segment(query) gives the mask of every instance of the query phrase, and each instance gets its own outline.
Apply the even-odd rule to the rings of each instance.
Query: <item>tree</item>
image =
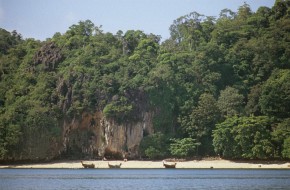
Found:
[[[80,49],[84,47],[90,43],[90,39],[95,35],[95,36],[102,35],[103,33],[101,29],[101,25],[100,27],[95,26],[90,20],[85,20],[87,21],[79,21],[78,24],[75,24],[70,27],[63,37],[64,37],[64,41],[63,42],[65,47],[70,50],[76,49]],[[55,37],[57,38],[58,36],[56,35]]]
[[[223,116],[231,117],[235,115],[238,115],[242,113],[244,97],[238,91],[238,90],[232,87],[226,87],[226,89],[222,90],[220,93],[217,104],[222,113]]]
[[[71,30],[67,31],[72,35],[90,36],[94,33],[96,29],[94,24],[89,20],[85,20],[87,21],[79,21],[79,22],[76,26],[75,24],[68,28]]]
[[[273,15],[274,19],[278,20],[279,19],[286,15],[288,10],[289,10],[290,4],[288,0],[276,0],[273,8],[272,9],[274,13]]]
[[[225,158],[235,158],[239,156],[238,149],[236,149],[237,145],[232,134],[232,130],[237,123],[237,116],[229,118],[228,118],[223,122],[216,125],[216,129],[214,130],[213,131],[213,144],[215,152],[220,156],[221,156]]]
[[[237,19],[246,20],[252,13],[250,6],[246,3],[243,4],[243,5],[239,7],[237,15]]]
[[[224,157],[233,158],[259,159],[268,159],[274,157],[274,147],[271,141],[271,126],[273,122],[271,118],[265,116],[261,116],[241,117],[234,116],[226,119],[223,123],[217,124],[216,130],[213,131],[213,144],[217,153]]]
[[[15,30],[12,32],[11,33],[7,31],[4,29],[0,28],[0,56],[8,53],[8,50],[13,47],[14,47],[22,41],[22,39],[21,35],[16,32]]]
[[[271,133],[273,143],[275,147],[275,157],[279,157],[278,158],[283,156],[283,152],[288,151],[287,149],[290,148],[288,146],[284,146],[285,141],[290,137],[290,118],[288,118],[283,120],[274,127],[273,130],[272,135]],[[285,151],[284,151],[285,147],[286,149]]]
[[[196,12],[193,12],[189,14],[181,17],[175,20],[173,24],[170,26],[170,30],[171,38],[182,45],[185,49],[191,51],[196,49],[203,39],[202,38],[203,34],[201,22],[202,22],[204,15],[202,15]],[[203,31],[205,31],[210,28],[208,28]],[[209,20],[206,21],[210,22]]]
[[[284,140],[283,146],[283,150],[282,153],[283,157],[289,159],[290,157],[290,137],[288,137],[288,138]]]
[[[19,142],[21,135],[21,129],[19,125],[20,124],[12,124],[7,121],[3,120],[3,117],[1,117],[0,120],[0,160],[6,159],[8,155],[9,155],[11,147],[15,147]]]
[[[173,156],[181,157],[186,157],[194,155],[195,152],[197,148],[200,144],[201,143],[197,143],[194,139],[190,138],[185,138],[181,139],[171,139],[172,143],[171,142],[169,150]]]
[[[261,109],[259,105],[259,100],[261,93],[261,85],[257,85],[252,87],[249,94],[248,95],[248,100],[245,109],[247,114],[249,115],[253,114],[254,115],[261,115]]]
[[[128,101],[126,97],[116,97],[116,100],[113,100],[111,103],[107,104],[103,111],[105,116],[109,118],[113,118],[117,120],[117,121],[121,123],[129,119],[131,114],[133,107]]]
[[[257,158],[260,159],[266,159],[274,157],[274,150],[273,145],[271,141],[271,124],[272,122],[270,118],[263,116],[259,116],[257,117],[243,117],[238,120],[238,125],[234,127],[232,132],[239,148],[241,148],[241,153],[242,158],[253,159]]]
[[[141,142],[140,147],[141,155],[147,157],[151,159],[158,159],[163,158],[167,155],[169,154],[169,148],[168,143],[169,139],[163,134],[160,131],[149,136],[144,137]]]
[[[216,29],[212,32],[213,40],[214,41],[219,45],[226,46],[224,47],[229,47],[233,45],[237,40],[238,39],[233,29],[235,29],[233,25],[234,25],[234,21],[236,16],[236,13],[228,9],[224,9],[220,12],[220,16],[216,23],[215,28]]]
[[[289,84],[290,76],[290,69],[286,69],[282,70],[277,70],[273,72],[271,76],[265,83],[262,88],[261,97],[260,95],[259,103],[262,113],[268,115],[275,116],[279,118],[286,118],[290,117],[290,107],[287,105],[290,105],[290,82]]]
[[[199,154],[203,154],[204,155],[208,154],[212,154],[213,150],[212,143],[212,131],[214,128],[216,123],[219,121],[220,117],[220,112],[217,106],[216,100],[214,98],[211,94],[206,93],[201,95],[197,107],[193,109],[191,116],[190,114],[190,118],[191,120],[190,125],[187,125],[186,129],[185,129],[187,133],[199,143],[202,145],[199,148]]]
[[[126,32],[123,38],[124,40],[123,45],[126,53],[130,54],[129,55],[133,54],[135,49],[138,45],[140,40],[144,39],[145,37],[146,39],[146,35],[143,32],[139,30],[135,31],[134,30],[130,30]]]

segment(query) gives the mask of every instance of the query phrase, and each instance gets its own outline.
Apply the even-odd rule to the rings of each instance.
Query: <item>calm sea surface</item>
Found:
[[[91,190],[95,189],[100,190],[177,190],[196,189],[200,190],[205,189],[228,190],[244,189],[263,190],[270,190],[277,189],[290,190],[290,170],[221,170],[215,169],[211,170],[173,169],[74,169],[0,169],[0,190],[7,190],[79,190],[77,189]]]

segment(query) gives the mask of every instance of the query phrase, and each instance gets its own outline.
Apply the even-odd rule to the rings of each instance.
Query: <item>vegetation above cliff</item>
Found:
[[[103,32],[101,28],[87,20],[71,26],[64,34],[56,33],[52,38],[42,42],[32,39],[22,39],[21,34],[0,29],[0,160],[19,158],[23,155],[31,155],[30,157],[43,157],[56,148],[52,145],[60,141],[62,129],[59,122],[65,118],[79,117],[84,112],[93,113],[97,110],[102,110],[106,117],[121,123],[139,121],[141,111],[152,111],[155,115],[153,123],[156,134],[144,137],[140,147],[140,155],[152,158],[158,158],[172,156],[181,157],[215,155],[230,158],[263,159],[276,158],[290,158],[290,24],[290,1],[277,0],[273,8],[261,7],[254,13],[247,4],[242,5],[236,13],[226,9],[222,10],[218,18],[206,16],[194,12],[176,19],[170,27],[171,37],[161,43],[158,35],[146,34],[141,31],[119,31],[115,34]]]

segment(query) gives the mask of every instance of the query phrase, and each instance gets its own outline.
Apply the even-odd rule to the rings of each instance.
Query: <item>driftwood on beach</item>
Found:
[[[82,166],[85,168],[95,168],[95,165],[93,163],[89,164],[82,163],[84,162],[82,160],[81,162]]]

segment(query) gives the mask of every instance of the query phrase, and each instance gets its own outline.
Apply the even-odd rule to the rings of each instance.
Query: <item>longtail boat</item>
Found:
[[[108,163],[109,168],[120,168],[122,164],[123,163],[116,164],[112,164]]]
[[[84,162],[82,160],[81,162],[82,166],[85,168],[95,168],[95,165],[93,163],[89,164],[82,163]]]
[[[176,167],[176,163],[165,163],[163,160],[163,166],[166,168],[175,168]]]

